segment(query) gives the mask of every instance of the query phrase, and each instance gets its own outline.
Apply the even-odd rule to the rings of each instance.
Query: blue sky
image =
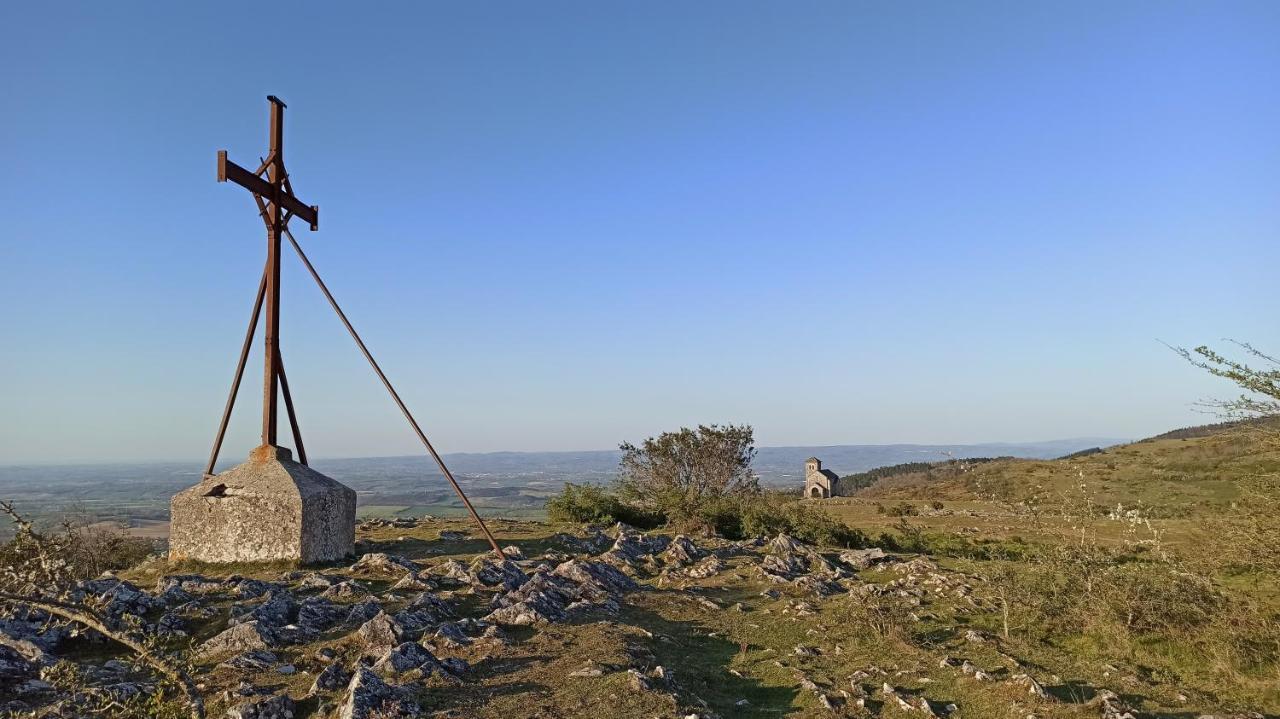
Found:
[[[296,192],[321,208],[321,232],[296,235],[442,451],[600,449],[694,422],[752,422],[761,445],[1026,440],[1079,436],[1136,437],[1203,420],[1191,403],[1232,389],[1191,369],[1156,341],[1192,345],[1234,336],[1276,350],[1280,203],[1280,4],[1235,2],[844,3],[405,3],[356,8],[347,3],[6,3],[0,11],[0,399],[0,463],[202,458],[213,436],[261,267],[265,239],[248,193],[213,181],[216,149],[249,166],[266,150],[267,93],[288,101],[286,149]],[[282,344],[309,449],[316,457],[413,453],[416,442],[309,280],[292,257],[285,265]],[[254,355],[225,453],[239,457],[256,442],[261,359]]]

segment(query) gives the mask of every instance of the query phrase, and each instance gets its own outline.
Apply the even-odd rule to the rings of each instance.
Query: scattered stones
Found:
[[[1098,708],[1101,719],[1137,719],[1129,708],[1114,692],[1101,688],[1087,705]]]
[[[338,605],[322,597],[308,597],[298,604],[295,619],[298,625],[318,633],[329,629],[346,619],[352,611],[348,608]]]
[[[337,719],[398,719],[404,717],[415,717],[420,715],[420,708],[404,691],[390,686],[368,668],[362,666],[357,669],[348,685],[345,697],[337,713]]]
[[[615,601],[615,596],[637,588],[635,582],[615,568],[602,563],[582,560],[572,560],[563,563],[550,572],[543,568],[537,571],[522,585],[494,598],[494,610],[485,619],[499,624],[518,625],[538,624],[562,620],[571,609],[575,610],[598,606],[608,606]]]
[[[326,599],[344,601],[348,601],[368,596],[369,594],[368,590],[356,581],[352,580],[346,580],[333,585],[321,592],[319,596]]]
[[[345,624],[350,625],[359,625],[368,621],[383,611],[381,605],[376,601],[372,599],[367,599],[361,603],[351,606],[345,620]]]
[[[600,557],[602,560],[621,567],[636,569],[652,564],[654,553],[663,551],[667,545],[667,540],[660,536],[649,537],[624,524],[620,523],[615,526],[616,539],[611,549]]]
[[[418,571],[418,565],[405,557],[383,553],[366,553],[359,560],[350,567],[350,571],[358,573],[362,572],[380,574],[389,574],[398,576],[407,572],[413,573]]]
[[[703,560],[696,565],[685,570],[683,575],[694,579],[703,579],[708,578],[717,574],[725,569],[726,565],[718,556],[712,555]]]
[[[383,672],[403,673],[416,669],[422,669],[425,675],[435,671],[443,671],[443,667],[433,654],[429,650],[417,643],[405,642],[387,651],[373,666],[374,671]]]
[[[276,654],[267,650],[251,650],[234,656],[220,663],[219,666],[242,670],[263,671],[275,665],[279,660]]]
[[[281,694],[265,699],[258,699],[243,703],[228,710],[228,719],[294,719],[295,705],[292,699],[286,694]]]
[[[298,581],[297,585],[298,589],[307,590],[317,589],[324,590],[344,580],[341,576],[313,572],[305,575]]]
[[[859,550],[848,550],[842,551],[839,555],[840,561],[855,569],[866,569],[875,564],[890,560],[889,556],[882,550],[878,548],[871,548]]]
[[[1043,700],[1050,700],[1051,696],[1043,686],[1032,677],[1026,674],[1016,674],[1009,679],[1014,683],[1025,687],[1029,693]]]
[[[421,572],[411,572],[403,577],[390,587],[390,591],[433,591],[437,588],[436,584],[428,579]]]
[[[451,622],[441,624],[434,635],[435,642],[443,646],[452,647],[458,647],[470,644],[472,640],[462,631],[458,624]]]
[[[458,561],[451,559],[433,567],[429,571],[442,577],[466,584],[470,584],[475,581],[465,565]]]
[[[18,652],[6,646],[0,646],[0,679],[7,683],[15,683],[19,680],[34,676],[38,669],[37,665]]]
[[[661,556],[666,564],[677,568],[695,562],[701,555],[700,549],[686,536],[682,534],[674,537]]]
[[[470,576],[477,582],[485,586],[494,586],[501,585],[510,590],[519,587],[527,579],[524,573],[512,560],[506,560],[500,563],[496,563],[487,557],[482,557],[474,562],[470,571]]]

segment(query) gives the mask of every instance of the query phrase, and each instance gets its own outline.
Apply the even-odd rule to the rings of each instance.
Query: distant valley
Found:
[[[146,534],[166,535],[170,495],[199,481],[201,463],[196,462],[84,464],[59,466],[0,466],[0,499],[12,500],[29,515],[47,522],[68,511],[85,513],[99,520],[125,522]],[[620,454],[615,450],[571,452],[509,452],[448,454],[444,459],[479,510],[486,515],[535,518],[542,516],[544,499],[566,483],[607,483],[614,478]],[[969,457],[1053,458],[1088,448],[1122,443],[1121,439],[1083,438],[1026,443],[842,445],[759,448],[754,468],[766,486],[800,486],[804,458],[821,457],[825,466],[842,475],[891,464]],[[312,466],[357,490],[362,516],[460,515],[465,511],[430,459],[424,456],[315,459]],[[0,537],[8,533],[9,527],[1,527]],[[232,465],[230,461],[220,464],[220,470]]]

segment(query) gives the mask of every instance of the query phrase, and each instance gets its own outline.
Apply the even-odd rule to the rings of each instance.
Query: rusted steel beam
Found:
[[[270,141],[269,156],[272,160],[267,169],[267,178],[270,188],[267,223],[267,280],[265,311],[266,315],[265,337],[262,431],[261,442],[267,446],[277,446],[278,391],[279,375],[277,364],[279,358],[280,300],[280,288],[281,276],[279,259],[283,213],[280,203],[282,193],[281,180],[283,173],[283,103],[270,95]]]
[[[283,395],[289,421],[291,426],[293,438],[299,462],[304,465],[309,465],[307,458],[300,431],[300,426],[297,419],[284,365],[281,357],[277,357],[277,368],[279,373],[280,387]]]
[[[282,234],[291,218],[296,216],[308,222],[313,231],[318,229],[318,207],[305,205],[294,196],[284,164],[283,130],[285,103],[275,96],[268,96],[270,109],[269,150],[257,172],[251,172],[228,159],[226,151],[217,151],[217,181],[223,182],[231,181],[249,190],[254,198],[267,230],[267,256],[263,295],[265,302],[265,341],[261,444],[272,446],[277,444],[278,431],[279,349],[280,325],[280,269],[279,256]]]
[[[259,176],[228,159],[225,150],[219,150],[218,155],[218,182],[230,181],[243,187],[269,201],[274,201],[274,185]],[[318,230],[318,206],[307,206],[289,192],[281,192],[279,199],[282,206],[310,225],[312,231]],[[267,166],[269,171],[275,160],[269,156]]]
[[[471,517],[482,531],[500,561],[504,561],[506,558],[493,535],[482,520],[439,454],[433,446],[348,319],[290,231],[285,227],[285,235],[326,298],[414,431],[424,446],[467,509]]]
[[[225,404],[222,417],[204,475],[208,477],[213,475],[217,459],[224,440],[229,421],[239,389],[257,325],[265,295],[267,274],[264,268],[250,320],[245,336],[232,385]]]

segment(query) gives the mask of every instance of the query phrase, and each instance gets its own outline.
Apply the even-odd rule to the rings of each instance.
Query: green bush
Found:
[[[860,547],[869,544],[865,535],[825,513],[822,509],[802,501],[790,494],[767,492],[736,496],[707,497],[695,504],[685,503],[666,511],[649,510],[623,500],[609,488],[567,483],[561,493],[548,500],[546,507],[551,521],[582,523],[607,523],[622,522],[643,529],[651,529],[664,525],[685,533],[712,533],[732,540],[785,533],[812,544],[847,547]]]
[[[640,528],[650,529],[664,524],[666,519],[661,513],[642,509],[623,502],[610,490],[604,487],[566,483],[562,492],[547,501],[546,507],[550,520],[560,522],[606,524],[621,522]]]
[[[798,539],[812,544],[849,547],[863,547],[868,543],[865,535],[832,517],[820,508],[797,499],[793,496],[776,493],[767,493],[751,498],[746,498],[740,503],[742,532],[743,537],[770,536],[780,533],[786,533]]]
[[[1132,562],[1109,567],[1098,584],[1101,603],[1111,620],[1122,626],[1129,632],[1139,633],[1188,631],[1197,629],[1211,622],[1217,613],[1224,608],[1224,598],[1208,579],[1187,572],[1177,571],[1165,564],[1146,562]]]
[[[919,512],[917,508],[912,504],[905,502],[902,502],[887,509],[887,515],[895,517],[918,516]]]

